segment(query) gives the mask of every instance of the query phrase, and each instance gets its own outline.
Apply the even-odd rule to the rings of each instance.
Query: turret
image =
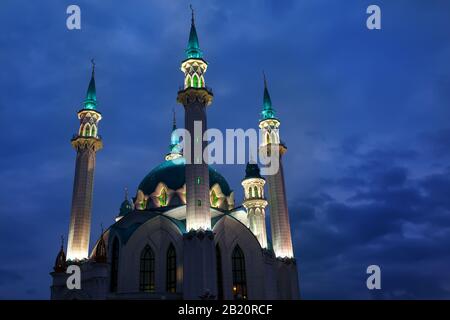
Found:
[[[264,197],[264,191],[265,179],[260,174],[260,170],[257,164],[248,163],[246,167],[246,175],[241,184],[244,189],[244,199],[243,206],[246,208],[250,229],[258,240],[262,248],[267,248],[267,238],[265,218],[265,209],[267,205],[267,202]]]

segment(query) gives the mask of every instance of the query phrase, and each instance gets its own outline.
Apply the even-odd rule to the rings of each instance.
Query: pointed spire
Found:
[[[56,258],[54,268],[54,272],[59,273],[63,273],[65,272],[67,268],[66,257],[63,247],[64,247],[64,238],[65,237],[61,236],[61,245],[60,250]]]
[[[174,107],[172,111],[173,113],[173,124],[172,131],[175,131],[177,129],[176,122],[176,113]]]
[[[107,261],[107,255],[106,244],[104,239],[104,235],[103,226],[101,223],[101,233],[100,238],[95,250],[94,261],[97,263],[106,263]]]
[[[202,58],[203,54],[201,50],[200,50],[198,38],[195,25],[194,14],[194,10],[191,4],[190,6],[192,13],[191,22],[191,26],[188,44],[186,51],[186,55],[188,59],[193,58]]]
[[[181,151],[180,138],[176,131],[177,130],[176,121],[176,116],[174,108],[173,111],[173,121],[172,125],[171,142],[169,146],[169,152],[164,159],[169,160],[173,160],[177,158],[180,158],[182,155]]]
[[[129,200],[128,199],[128,189],[126,186],[124,189],[124,195],[125,193],[124,200],[121,204],[119,216],[123,216],[131,212],[132,210],[132,206]]]
[[[85,109],[90,109],[95,110],[97,105],[96,93],[95,80],[95,63],[94,59],[91,59],[92,66],[92,70],[91,77],[88,88],[85,101],[84,102]]]
[[[263,107],[262,116],[263,120],[275,118],[275,111],[272,106],[272,103],[268,89],[267,80],[265,74],[263,70],[264,86],[263,103]]]

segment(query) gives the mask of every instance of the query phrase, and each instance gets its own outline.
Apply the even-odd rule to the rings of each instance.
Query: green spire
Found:
[[[263,105],[262,118],[263,120],[268,119],[276,119],[275,115],[275,111],[272,106],[272,104],[267,85],[267,82],[266,78],[265,73],[263,73],[264,79],[264,86]]]
[[[176,123],[176,117],[175,110],[173,110],[173,123],[171,137],[171,142],[169,146],[169,154],[166,155],[166,160],[172,160],[176,158],[181,157],[182,153],[182,151],[180,143],[180,138],[178,134],[176,132],[177,128]]]
[[[84,102],[85,109],[88,109],[95,110],[97,105],[96,93],[95,80],[95,63],[93,59],[91,60],[92,64],[92,70],[91,79],[88,88],[85,101]]]
[[[198,38],[195,26],[194,17],[194,11],[191,4],[190,8],[191,8],[192,13],[191,24],[191,26],[188,45],[186,50],[185,50],[187,58],[202,58],[203,54],[201,50],[200,50]]]

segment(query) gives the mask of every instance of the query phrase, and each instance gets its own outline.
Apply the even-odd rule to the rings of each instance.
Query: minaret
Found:
[[[264,89],[262,117],[258,125],[262,131],[262,142],[260,146],[263,152],[270,152],[271,147],[279,148],[279,168],[276,174],[266,176],[268,188],[269,196],[270,213],[271,231],[273,247],[276,256],[282,258],[294,258],[293,251],[288,209],[286,198],[286,194],[282,161],[282,157],[288,148],[280,141],[279,132],[280,121],[276,118],[267,86],[267,82],[264,75]]]
[[[211,91],[205,85],[204,75],[207,69],[207,64],[200,49],[194,19],[194,14],[192,10],[192,16],[190,33],[188,45],[186,52],[186,58],[181,65],[181,69],[184,74],[184,89],[178,92],[177,102],[183,104],[185,111],[185,128],[190,134],[190,149],[189,143],[185,144],[184,156],[186,159],[186,195],[187,205],[186,228],[188,231],[193,230],[207,230],[211,229],[210,201],[209,192],[209,176],[208,165],[203,157],[203,151],[206,146],[206,142],[202,140],[203,134],[207,128],[206,107],[211,104],[213,96]]]
[[[241,184],[244,189],[244,200],[243,205],[246,209],[250,227],[251,230],[258,240],[262,248],[267,248],[267,238],[265,218],[265,207],[267,206],[267,202],[264,197],[264,191],[265,179],[261,177],[259,168],[257,164],[248,163],[246,167],[246,175]]]
[[[207,67],[206,61],[202,59],[202,53],[199,47],[198,39],[194,21],[194,14],[192,10],[191,28],[188,45],[186,52],[186,58],[180,66],[184,74],[184,88],[178,92],[177,102],[183,104],[185,111],[185,128],[189,133],[190,137],[185,137],[183,155],[186,160],[185,170],[186,192],[186,228],[188,232],[183,237],[183,273],[190,275],[183,278],[183,299],[198,299],[208,293],[217,295],[216,257],[214,239],[214,235],[211,229],[211,219],[209,189],[209,174],[208,165],[202,154],[207,144],[203,141],[203,134],[206,130],[206,107],[211,104],[213,96],[210,90],[205,87],[205,81],[204,77]]]
[[[169,146],[169,153],[166,155],[165,160],[168,160],[167,161],[176,159],[182,157],[182,151],[180,143],[180,138],[176,131],[177,130],[176,121],[176,115],[174,110],[173,112],[173,121],[171,137],[171,142]]]
[[[98,134],[98,124],[102,117],[100,113],[96,110],[97,104],[95,84],[95,65],[92,60],[92,73],[91,78],[84,103],[84,108],[78,111],[78,118],[80,122],[79,132],[71,140],[72,145],[77,152],[75,174],[72,201],[71,215],[68,240],[67,257],[70,260],[79,260],[88,258],[90,232],[94,174],[96,155],[97,150],[102,149],[102,141]]]

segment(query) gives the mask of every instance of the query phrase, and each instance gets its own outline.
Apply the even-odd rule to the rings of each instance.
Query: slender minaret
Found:
[[[185,107],[185,128],[189,133],[189,137],[184,137],[184,144],[183,155],[186,160],[185,170],[186,192],[186,228],[188,232],[183,237],[183,273],[190,276],[183,277],[183,298],[191,300],[210,295],[217,296],[216,259],[214,235],[211,229],[211,219],[209,189],[209,173],[207,161],[203,157],[203,151],[207,145],[202,138],[207,127],[206,122],[206,107],[211,104],[213,96],[210,90],[205,87],[204,75],[208,65],[202,58],[202,53],[199,47],[198,39],[194,21],[194,14],[192,10],[192,19],[188,46],[186,50],[186,58],[180,66],[184,74],[184,88],[178,92],[177,100]]]
[[[266,176],[268,188],[269,196],[270,213],[271,231],[273,247],[276,256],[282,258],[293,258],[293,251],[288,209],[286,198],[286,194],[282,161],[282,157],[288,148],[280,141],[279,132],[280,121],[276,118],[267,86],[267,82],[264,75],[264,89],[262,117],[258,125],[262,131],[262,142],[260,146],[263,152],[270,152],[270,148],[278,148],[279,162],[279,168],[276,174]]]
[[[79,260],[88,258],[90,232],[94,174],[96,155],[97,150],[102,149],[102,141],[98,134],[98,124],[102,117],[100,113],[96,110],[97,104],[94,74],[95,74],[95,65],[92,60],[92,74],[83,108],[78,113],[78,117],[80,124],[78,134],[74,136],[71,142],[77,153],[74,183],[72,201],[71,215],[68,240],[67,257],[70,260]]]
[[[267,238],[265,218],[265,207],[267,206],[267,202],[264,197],[264,191],[265,179],[261,177],[259,168],[257,163],[253,164],[249,162],[246,167],[246,175],[241,184],[244,189],[244,200],[243,205],[246,209],[250,227],[251,230],[258,240],[262,248],[267,248]]]
[[[184,144],[185,149],[183,153],[186,160],[186,192],[187,206],[186,227],[188,231],[193,230],[207,230],[211,229],[210,201],[209,192],[209,176],[208,165],[203,157],[203,151],[206,147],[206,143],[202,138],[207,126],[206,107],[211,104],[213,96],[211,91],[206,88],[204,76],[207,68],[207,64],[200,49],[194,21],[194,14],[192,10],[192,16],[190,33],[188,45],[186,52],[186,58],[181,65],[181,69],[184,74],[184,89],[178,92],[177,102],[183,104],[185,111],[185,128],[190,134],[190,141]]]

